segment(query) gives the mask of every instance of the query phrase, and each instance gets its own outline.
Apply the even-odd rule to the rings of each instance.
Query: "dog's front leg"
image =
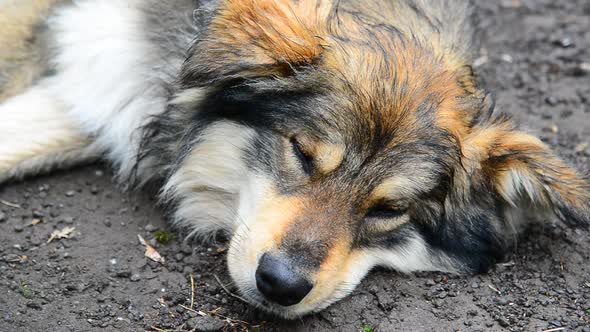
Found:
[[[10,179],[21,178],[25,176],[49,171],[53,169],[68,167],[78,163],[90,161],[99,157],[103,151],[93,142],[92,138],[82,133],[66,113],[63,105],[57,100],[42,86],[35,86],[19,95],[13,97],[0,104],[0,183]]]

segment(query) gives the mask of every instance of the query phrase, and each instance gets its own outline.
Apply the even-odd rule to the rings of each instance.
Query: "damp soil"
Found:
[[[278,320],[254,309],[233,296],[225,263],[226,247],[224,243],[204,245],[173,239],[165,245],[154,240],[160,230],[169,230],[162,212],[151,195],[144,193],[124,193],[113,183],[110,170],[103,165],[91,165],[0,187],[0,222],[0,331],[109,331],[242,330],[445,331],[590,331],[590,233],[588,229],[571,229],[550,220],[532,227],[519,239],[514,253],[486,274],[463,276],[434,273],[406,275],[384,270],[374,270],[350,296],[320,313],[292,321]],[[476,70],[489,89],[495,92],[498,108],[511,114],[528,130],[538,135],[570,163],[587,172],[590,162],[590,5],[587,0],[565,1],[540,0],[479,1],[477,13],[482,39]],[[144,258],[144,248],[137,242],[139,233],[167,260],[163,265]],[[50,233],[74,227],[68,237],[47,243]]]

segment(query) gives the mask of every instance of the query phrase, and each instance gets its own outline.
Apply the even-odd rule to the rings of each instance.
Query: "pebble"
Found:
[[[106,227],[110,228],[112,225],[112,224],[111,220],[107,219],[105,219],[104,221],[103,219],[103,223]]]
[[[575,46],[571,38],[567,37],[565,37],[554,41],[554,44],[563,48],[567,48]]]
[[[558,102],[557,98],[553,96],[550,96],[546,98],[545,101],[548,105],[553,106],[557,105],[558,103]]]
[[[37,302],[28,302],[27,305],[27,307],[32,308],[38,310],[40,310],[42,308],[40,304]]]
[[[0,222],[4,222],[6,219],[6,214],[4,212],[0,211]]]
[[[193,250],[191,246],[187,245],[183,245],[181,249],[181,252],[185,254],[186,255],[192,255]]]
[[[95,195],[99,193],[99,190],[97,186],[96,185],[92,185],[90,189],[90,192]]]
[[[129,278],[133,275],[132,274],[130,270],[121,270],[116,273],[116,277],[123,278]]]
[[[510,324],[509,319],[508,321],[505,317],[501,317],[498,319],[498,323],[503,327],[508,327]]]
[[[16,223],[18,224],[14,225],[14,231],[17,232],[22,232],[24,230],[24,226],[20,223]]]
[[[43,218],[45,215],[41,211],[37,210],[33,210],[32,213],[33,218]]]
[[[144,228],[144,230],[148,232],[152,232],[156,230],[156,227],[151,224],[147,224]]]
[[[136,273],[131,275],[130,279],[132,282],[136,282],[140,280],[141,278],[140,274],[138,273]]]
[[[65,193],[66,197],[71,197],[75,195],[75,191],[71,190],[70,190]]]

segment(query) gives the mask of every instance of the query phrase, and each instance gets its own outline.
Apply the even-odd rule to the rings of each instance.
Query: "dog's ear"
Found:
[[[554,212],[560,219],[571,225],[581,225],[590,223],[590,183],[587,177],[582,176],[559,159],[547,146],[534,136],[514,129],[509,120],[503,119],[494,121],[487,124],[475,127],[472,132],[462,144],[464,157],[467,165],[481,173],[481,179],[489,183],[497,196],[510,206],[526,209],[547,210]]]
[[[227,0],[221,3],[204,34],[200,36],[190,52],[189,58],[182,71],[183,81],[205,84],[228,78],[248,78],[266,76],[281,76],[295,67],[314,63],[321,56],[323,48],[323,39],[326,35],[325,19],[331,8],[330,0]]]

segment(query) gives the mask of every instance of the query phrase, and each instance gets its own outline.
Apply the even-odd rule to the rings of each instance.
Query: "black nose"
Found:
[[[290,306],[298,303],[309,293],[313,286],[304,276],[291,266],[289,265],[287,260],[265,253],[261,258],[256,273],[256,281],[258,290],[269,300],[284,306]]]

